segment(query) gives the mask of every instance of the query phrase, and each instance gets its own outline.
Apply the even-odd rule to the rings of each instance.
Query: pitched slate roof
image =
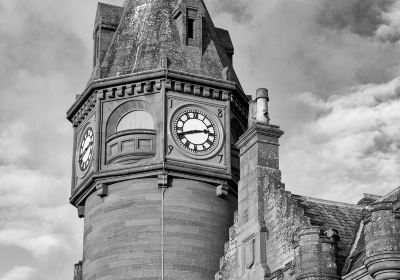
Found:
[[[345,275],[362,267],[366,256],[365,245],[365,238],[362,221],[359,226],[360,230],[354,242],[352,250],[348,257],[346,265],[343,270],[343,275]]]
[[[233,48],[228,32],[223,32],[223,37],[214,25],[202,0],[185,0],[181,1],[171,0],[126,0],[121,18],[113,40],[97,73],[95,79],[111,78],[159,68],[161,53],[165,53],[169,60],[169,69],[224,80],[223,69],[230,67],[231,78],[240,88],[240,84],[231,64],[226,48]],[[177,8],[184,3],[191,7],[195,6],[203,20],[199,24],[202,30],[201,42],[199,46],[188,46],[182,38],[182,33],[179,29],[179,22],[174,18]]]
[[[227,51],[234,52],[234,47],[229,33],[227,30],[220,28],[216,28],[216,32],[220,40]]]
[[[339,243],[338,264],[339,271],[341,271],[352,246],[354,240],[361,220],[362,220],[362,213],[363,207],[358,205],[335,202],[300,196],[299,197],[300,204],[304,209],[305,215],[310,219],[311,225],[320,227],[324,231],[331,229],[336,229],[339,233],[340,239]]]

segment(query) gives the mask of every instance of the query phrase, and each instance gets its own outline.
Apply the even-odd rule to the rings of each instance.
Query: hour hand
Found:
[[[191,131],[187,131],[178,133],[178,135],[186,135],[193,134],[204,133],[208,133],[208,131],[206,130],[189,130]]]
[[[86,153],[87,151],[94,143],[92,140],[89,144],[81,154],[79,157],[79,159],[82,159]]]

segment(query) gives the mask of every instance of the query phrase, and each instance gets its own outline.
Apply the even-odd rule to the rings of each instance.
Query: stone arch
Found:
[[[149,104],[143,101],[139,101],[129,101],[124,103],[115,109],[110,116],[107,122],[106,129],[106,138],[114,134],[119,131],[130,129],[154,129],[154,120],[149,111]]]

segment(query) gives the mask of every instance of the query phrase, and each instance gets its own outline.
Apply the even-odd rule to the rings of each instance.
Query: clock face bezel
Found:
[[[202,106],[196,105],[184,105],[177,108],[172,114],[170,124],[170,131],[175,143],[180,149],[180,151],[189,157],[197,159],[207,159],[212,157],[221,150],[224,139],[223,127],[221,122],[217,116],[211,111]],[[201,132],[197,135],[192,133],[184,134],[184,126],[190,119],[193,126],[197,120],[199,122],[198,127],[199,131],[206,131],[203,136]],[[198,139],[205,139],[203,140],[197,140],[204,143],[193,143]]]
[[[89,125],[87,125],[82,131],[84,132],[80,135],[76,152],[76,169],[78,174],[81,178],[85,176],[88,172],[93,161],[94,153],[94,146],[95,136],[93,128]],[[88,159],[84,162],[88,162],[87,163],[83,169],[81,166],[81,162],[80,158],[82,153],[89,152],[89,154]],[[85,147],[82,147],[86,142],[91,140],[87,139],[91,136],[93,144]],[[89,151],[86,151],[81,149],[89,149]],[[88,135],[89,132],[91,132],[91,135]]]

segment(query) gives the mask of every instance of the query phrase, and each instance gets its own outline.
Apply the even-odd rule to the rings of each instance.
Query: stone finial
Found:
[[[270,120],[269,115],[268,105],[269,99],[268,90],[264,88],[258,88],[256,92],[256,112],[257,110],[256,118],[257,122],[262,123],[269,123]]]

